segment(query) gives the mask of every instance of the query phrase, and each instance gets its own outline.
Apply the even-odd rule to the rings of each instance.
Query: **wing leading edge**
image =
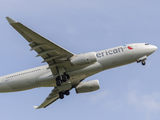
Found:
[[[51,69],[53,75],[57,75],[59,72],[56,67],[65,67],[66,63],[67,60],[74,55],[74,54],[63,48],[54,43],[40,35],[28,28],[22,24],[8,17],[6,17],[6,18],[11,26],[15,29],[28,41],[31,48],[30,51],[34,50],[38,53],[36,57],[37,57],[41,56],[44,60],[43,59],[42,63],[47,62],[49,66],[48,69]],[[44,108],[48,106],[54,102],[59,99],[59,92],[62,92],[56,86],[52,91],[40,106],[34,106],[35,109]]]
[[[38,34],[32,30],[28,28],[22,24],[8,17],[6,17],[6,18],[11,26],[19,32],[30,44],[29,44],[31,48],[30,51],[34,50],[38,53],[36,57],[37,57],[41,56],[44,60],[41,62],[47,62],[49,65],[48,69],[52,69],[51,70],[53,74],[54,75],[58,74],[58,72],[56,68],[54,67],[59,66],[64,66],[61,64],[64,64],[68,59],[74,55],[74,54],[65,49],[61,47],[49,40]]]
[[[59,99],[59,90],[55,87],[52,91],[44,101],[40,106],[34,106],[35,109],[45,108],[54,102]]]

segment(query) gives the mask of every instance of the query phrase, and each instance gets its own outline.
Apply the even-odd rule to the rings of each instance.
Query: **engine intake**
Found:
[[[76,93],[82,93],[95,91],[99,89],[100,88],[99,83],[99,81],[97,80],[93,80],[91,81],[87,81],[79,83],[75,89],[76,91]]]
[[[94,52],[90,52],[90,53],[81,54],[73,56],[70,60],[70,61],[73,66],[78,65],[82,65],[91,64],[97,61],[96,56]]]

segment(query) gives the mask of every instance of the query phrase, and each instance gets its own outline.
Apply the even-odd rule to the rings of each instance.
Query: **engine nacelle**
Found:
[[[91,53],[86,53],[73,56],[70,60],[70,61],[73,66],[78,65],[82,65],[91,64],[97,61],[96,56],[94,52],[89,52]]]
[[[99,89],[100,88],[99,83],[99,81],[97,80],[91,80],[93,81],[88,81],[82,82],[77,85],[75,89],[76,91],[76,93],[82,93],[95,91]]]

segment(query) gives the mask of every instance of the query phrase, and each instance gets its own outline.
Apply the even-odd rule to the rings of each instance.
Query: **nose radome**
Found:
[[[153,46],[155,47],[155,49],[156,51],[158,47],[157,46]]]
[[[152,46],[153,51],[154,53],[157,49],[157,46],[152,45],[154,46]]]
[[[149,49],[148,53],[149,51],[149,55],[150,54],[154,53],[157,49],[157,47],[153,45],[147,46],[149,47],[148,51]]]

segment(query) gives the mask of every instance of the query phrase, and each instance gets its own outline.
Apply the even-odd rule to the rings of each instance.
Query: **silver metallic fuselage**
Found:
[[[70,79],[66,82],[69,82],[73,85],[78,83],[82,80],[92,75],[102,71],[105,70],[124,65],[131,63],[136,62],[136,60],[144,56],[148,56],[154,52],[155,50],[156,52],[157,47],[152,45],[148,45],[144,43],[137,43],[135,44],[129,44],[122,46],[117,47],[101,51],[95,53],[97,60],[98,61],[94,63],[89,65],[83,65],[78,67],[76,66],[72,66],[74,70],[70,71],[66,71],[68,72],[66,73],[70,75]],[[56,82],[55,78],[58,76],[53,76],[49,68],[48,70],[48,65],[44,65],[46,66],[43,66],[27,70],[12,74],[0,77],[0,92],[12,92],[25,90],[34,88],[39,87],[52,87],[56,86]]]

